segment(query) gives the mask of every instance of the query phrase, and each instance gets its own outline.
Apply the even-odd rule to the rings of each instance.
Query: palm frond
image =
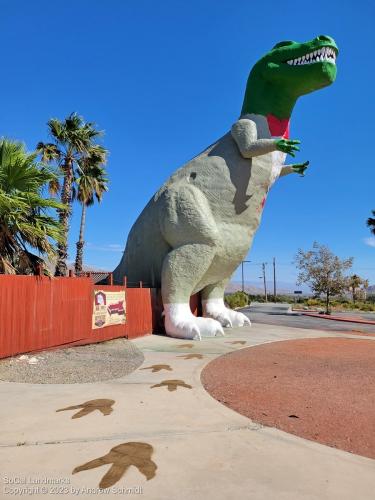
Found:
[[[9,273],[14,269],[18,272],[33,272],[35,259],[29,248],[35,249],[38,253],[50,255],[54,254],[56,250],[55,244],[63,239],[63,229],[52,212],[66,208],[63,204],[54,198],[44,198],[43,193],[48,185],[57,182],[57,174],[53,168],[36,162],[36,153],[27,153],[22,144],[2,139],[0,143],[0,270]]]
[[[372,210],[372,214],[374,217],[370,217],[368,218],[366,223],[367,225],[370,229],[371,233],[375,235],[375,214],[375,210]]]

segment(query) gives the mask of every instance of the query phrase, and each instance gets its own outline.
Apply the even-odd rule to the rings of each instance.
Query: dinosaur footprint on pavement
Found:
[[[90,400],[78,405],[71,406],[64,408],[56,410],[58,412],[70,410],[81,409],[81,410],[74,414],[71,418],[73,419],[80,418],[89,414],[97,410],[101,412],[105,416],[110,414],[113,410],[112,405],[116,402],[111,399],[97,399],[95,400]]]
[[[193,354],[187,354],[178,356],[176,357],[183,358],[186,360],[191,359],[202,359],[204,355],[196,353],[191,353]]]
[[[156,388],[166,386],[170,392],[178,390],[177,389],[177,387],[183,387],[187,388],[192,389],[192,386],[188,384],[181,380],[165,380],[158,384],[151,386],[151,388]]]
[[[111,487],[120,480],[130,466],[134,466],[149,480],[153,478],[156,474],[157,466],[151,459],[153,451],[153,447],[149,444],[141,442],[129,442],[113,447],[108,454],[95,459],[75,468],[72,474],[106,465],[112,464],[110,468],[103,477],[99,484],[99,488],[103,489]]]
[[[152,365],[148,367],[142,368],[140,369],[142,370],[146,370],[151,369],[153,373],[156,372],[158,372],[162,370],[172,371],[172,367],[171,369],[170,365],[164,364],[155,364],[157,365]]]

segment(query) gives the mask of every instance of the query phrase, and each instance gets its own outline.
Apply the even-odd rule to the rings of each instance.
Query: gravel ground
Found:
[[[0,360],[0,381],[41,384],[70,384],[103,381],[122,377],[132,372],[142,364],[144,359],[143,353],[130,341],[121,338],[101,343],[74,347],[64,349],[50,350]]]

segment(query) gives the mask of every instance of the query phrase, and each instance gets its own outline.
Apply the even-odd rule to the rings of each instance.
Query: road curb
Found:
[[[300,311],[302,315],[314,317],[331,320],[346,322],[354,323],[365,324],[375,325],[375,321],[368,320],[364,319],[360,319],[344,318],[342,317],[323,314],[310,313],[308,312]]]

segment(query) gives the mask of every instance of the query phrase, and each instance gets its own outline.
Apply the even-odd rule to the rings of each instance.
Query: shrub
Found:
[[[365,303],[363,303],[359,305],[360,310],[365,312],[368,311],[368,312],[375,311],[375,304]]]
[[[306,305],[309,306],[313,307],[314,306],[320,306],[322,303],[322,301],[318,299],[310,298],[306,300]]]
[[[248,305],[249,303],[249,297],[246,293],[241,291],[234,292],[236,293],[226,295],[225,297],[225,301],[230,308],[233,309],[239,307],[244,307]]]

